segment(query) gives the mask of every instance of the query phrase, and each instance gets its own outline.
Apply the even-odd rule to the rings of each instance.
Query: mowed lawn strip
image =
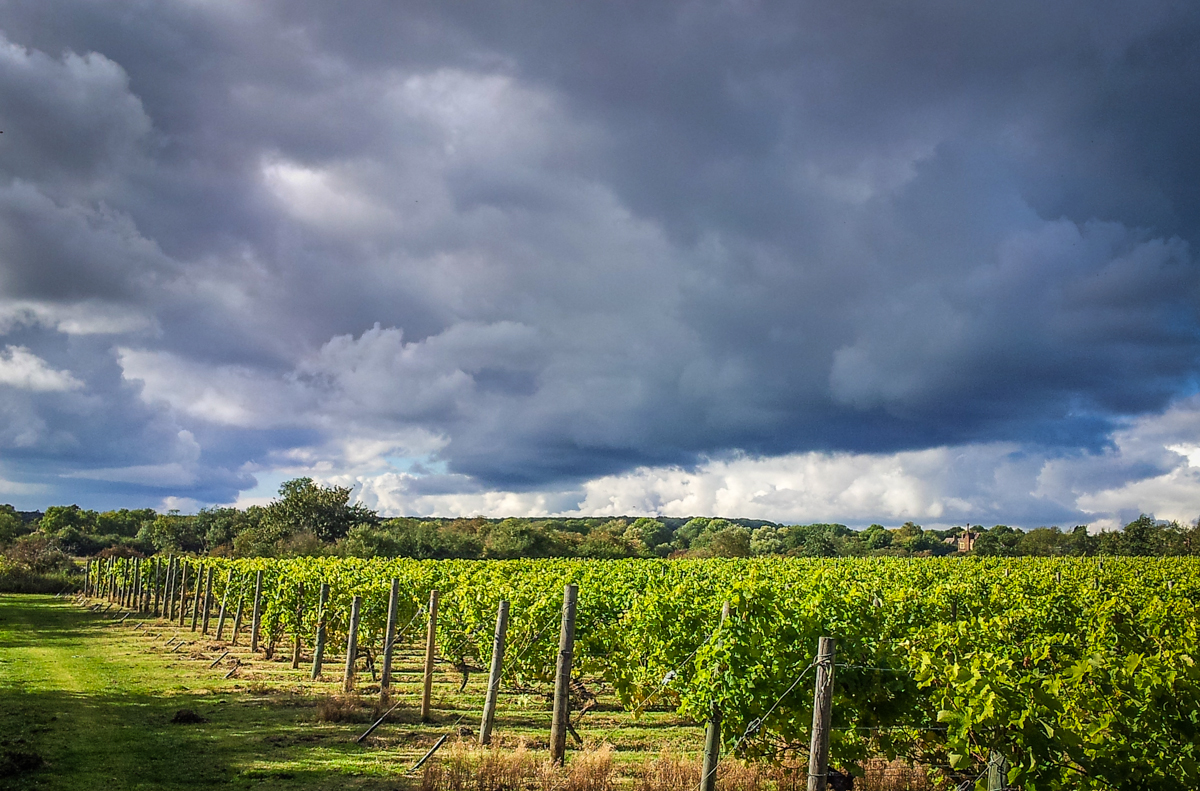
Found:
[[[466,689],[460,692],[461,676],[446,664],[435,674],[433,722],[419,721],[423,634],[398,660],[392,687],[402,705],[361,746],[353,741],[368,726],[361,722],[321,722],[317,706],[340,691],[342,657],[330,655],[321,682],[308,681],[310,654],[301,669],[290,668],[290,644],[271,662],[250,653],[245,645],[231,646],[147,617],[144,626],[135,630],[137,615],[118,625],[115,611],[102,615],[50,596],[0,595],[0,750],[34,751],[46,762],[40,770],[0,779],[0,789],[172,789],[176,788],[335,789],[342,791],[411,788],[420,782],[405,772],[444,733],[461,733],[451,739],[473,745],[487,674],[473,673]],[[616,746],[615,761],[626,786],[642,763],[666,750],[676,755],[696,757],[703,737],[702,728],[656,706],[636,718],[618,708],[610,693],[602,696],[604,704],[580,722],[580,730],[589,747],[605,741]],[[538,759],[545,759],[550,716],[548,697],[505,690],[500,702],[493,742],[503,751],[526,743]],[[189,708],[207,721],[199,724],[171,724],[174,714]],[[360,678],[360,689],[378,691],[369,674]],[[243,663],[233,679],[222,678],[235,661]],[[187,644],[178,652],[166,641],[180,636]],[[228,649],[231,653],[216,669],[209,666]]]
[[[396,789],[409,757],[368,752],[347,738],[357,725],[316,723],[314,700],[239,692],[237,680],[226,681],[204,661],[147,649],[138,642],[151,640],[123,625],[50,596],[0,595],[0,751],[37,754],[44,762],[41,769],[0,779],[1,789],[155,789],[231,787],[329,789]],[[172,724],[172,717],[183,708],[192,709],[208,722],[188,725]]]

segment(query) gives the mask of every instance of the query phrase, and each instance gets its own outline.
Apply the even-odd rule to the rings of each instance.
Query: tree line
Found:
[[[386,519],[365,506],[350,502],[350,488],[321,486],[307,477],[284,482],[276,498],[266,506],[203,508],[194,516],[146,509],[96,512],[73,505],[48,507],[44,512],[18,512],[11,505],[0,506],[0,542],[7,564],[41,574],[69,568],[72,556],[143,556],[163,552],[236,557],[322,555],[405,557],[424,559],[488,559],[562,557],[614,559],[639,557],[692,558],[778,555],[812,557],[886,556],[919,557],[965,554],[989,556],[1192,555],[1200,552],[1200,528],[1141,516],[1119,530],[1092,535],[1084,528],[1041,527],[1027,531],[1007,526],[926,529],[910,521],[892,529],[876,524],[858,531],[841,524],[784,525],[762,520],[711,518],[428,518],[406,517]],[[970,547],[961,539],[970,530]]]

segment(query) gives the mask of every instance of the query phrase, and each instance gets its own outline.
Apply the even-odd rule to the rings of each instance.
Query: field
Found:
[[[481,775],[521,774],[523,787],[572,788],[571,772],[614,776],[618,785],[648,789],[693,786],[705,719],[715,706],[724,716],[721,787],[803,787],[813,701],[814,652],[819,635],[837,638],[831,764],[859,774],[857,789],[925,786],[986,786],[989,762],[1003,756],[1011,783],[1025,788],[1175,788],[1194,784],[1199,677],[1195,666],[1197,565],[1187,560],[924,561],[472,562],[359,561],[334,559],[203,561],[212,571],[210,635],[190,629],[201,562],[190,560],[181,628],[178,592],[164,558],[158,565],[116,563],[89,578],[120,599],[123,586],[144,607],[171,591],[175,618],[169,628],[146,612],[124,619],[69,608],[60,600],[6,598],[3,634],[47,634],[4,642],[5,717],[17,709],[60,717],[23,737],[49,765],[20,778],[46,788],[80,787],[61,780],[63,767],[96,764],[117,777],[111,788],[233,783],[267,787],[482,787]],[[400,580],[401,639],[392,682],[399,707],[361,746],[353,742],[377,709],[375,670],[360,658],[357,697],[339,697],[350,599],[361,597],[360,640],[377,666],[392,579]],[[581,739],[557,774],[544,769],[562,586],[579,584],[573,724]],[[513,612],[493,751],[470,749],[479,721],[496,604],[509,600]],[[418,711],[426,600],[431,589],[441,591],[433,716],[421,724]],[[236,601],[248,605],[262,571],[259,637],[274,659],[249,653],[245,618],[237,647],[224,658]],[[66,743],[86,712],[115,719],[111,727],[139,746],[112,758],[112,739]],[[318,620],[328,636],[324,681],[307,681]],[[451,738],[423,772],[405,773],[441,734]],[[170,715],[187,704],[209,722],[192,726],[167,725]],[[214,640],[221,600],[228,606],[222,642]],[[316,606],[321,582],[331,586],[325,607]],[[193,772],[189,755],[213,751]],[[300,637],[299,669],[291,669],[296,635]]]

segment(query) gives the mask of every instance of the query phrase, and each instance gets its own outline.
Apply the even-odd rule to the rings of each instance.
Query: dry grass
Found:
[[[338,722],[372,722],[379,716],[378,703],[373,700],[365,700],[357,695],[330,695],[321,699],[317,706],[316,717],[318,721],[331,723]]]
[[[611,750],[606,746],[599,749],[576,754],[567,767],[556,767],[547,760],[537,761],[523,745],[510,752],[475,748],[461,741],[451,748],[448,756],[439,763],[426,765],[420,787],[421,791],[612,791],[614,778]]]
[[[699,759],[682,757],[665,749],[657,758],[647,760],[623,777],[616,771],[610,746],[574,754],[566,767],[555,767],[547,760],[537,760],[523,743],[514,750],[480,749],[460,741],[441,762],[427,765],[420,791],[612,791],[617,788],[639,791],[693,791],[699,787],[701,769]],[[727,759],[719,765],[717,780],[717,791],[803,791],[807,784],[807,767],[804,763],[790,762],[776,765],[751,763]],[[898,761],[890,763],[878,759],[864,765],[865,774],[854,782],[855,791],[933,791],[941,786],[931,781],[924,770]]]
[[[634,791],[672,791],[676,789],[696,788],[699,784],[701,767],[698,762],[681,758],[664,750],[656,759],[646,761],[641,767],[633,785]]]

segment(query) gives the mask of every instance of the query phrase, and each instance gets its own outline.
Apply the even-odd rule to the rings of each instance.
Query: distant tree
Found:
[[[756,556],[782,554],[786,548],[784,541],[788,529],[771,526],[763,526],[751,531],[750,553]]]
[[[714,555],[721,557],[748,557],[751,553],[751,531],[747,528],[725,522],[725,526],[706,534],[710,537],[706,545]],[[714,520],[714,522],[724,522],[724,520]]]
[[[81,509],[77,504],[68,506],[52,506],[47,508],[39,523],[39,530],[52,536],[72,527],[82,534],[94,535],[98,533],[97,526],[98,514],[94,511]]]
[[[380,521],[376,512],[360,504],[349,504],[351,489],[343,487],[322,487],[309,478],[303,477],[284,482],[279,489],[278,498],[270,503],[262,512],[261,525],[269,534],[282,538],[301,532],[311,532],[323,541],[334,541],[347,535],[350,528],[357,524],[374,524]]]
[[[107,511],[97,514],[95,518],[95,533],[99,535],[110,535],[131,538],[137,536],[142,527],[146,524],[154,521],[158,515],[153,509],[139,509],[135,510],[122,509],[114,511]]]
[[[1018,554],[1030,556],[1058,556],[1070,554],[1070,550],[1072,542],[1071,536],[1062,532],[1057,526],[1052,527],[1040,527],[1023,534],[1017,543],[1016,549]]]
[[[671,531],[660,521],[647,517],[643,517],[635,520],[625,531],[623,535],[624,540],[643,553],[664,556],[670,553]]]
[[[8,545],[18,538],[32,532],[32,527],[24,523],[16,509],[11,504],[2,504],[0,508],[0,545]]]
[[[507,519],[491,527],[484,538],[485,557],[494,558],[552,557],[567,554],[563,546],[551,532],[535,528],[527,520]]]
[[[1018,546],[1023,535],[1022,531],[1003,525],[997,525],[981,533],[975,544],[974,554],[982,556],[993,556],[1009,557],[1018,555]]]
[[[193,516],[181,515],[177,512],[173,511],[163,515],[159,515],[151,522],[144,524],[138,533],[138,539],[152,547],[154,551],[170,553],[191,552],[202,552],[205,548],[204,536],[199,521]]]
[[[221,507],[201,509],[195,516],[195,532],[203,537],[203,543],[209,551],[222,546],[231,546],[238,535],[247,530],[257,527],[261,522],[266,510],[261,506],[251,506],[244,511],[233,507]]]
[[[709,523],[713,520],[703,517],[697,517],[690,520],[677,530],[674,535],[674,545],[680,549],[688,549],[698,537],[707,530]]]
[[[889,548],[892,543],[892,533],[881,525],[877,524],[871,524],[864,532],[861,539],[866,548],[870,550],[881,550]]]

